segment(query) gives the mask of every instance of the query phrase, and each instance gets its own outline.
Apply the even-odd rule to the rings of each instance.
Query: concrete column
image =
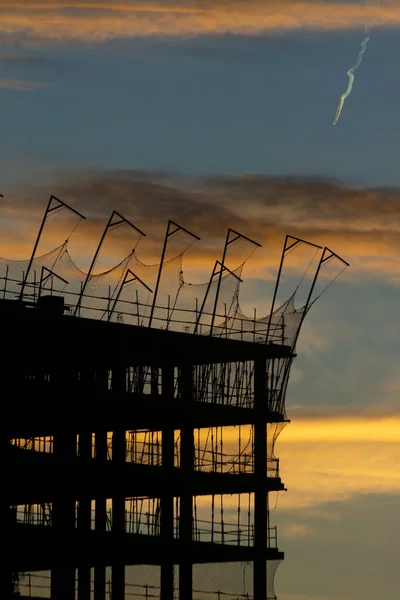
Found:
[[[0,503],[0,532],[2,543],[2,553],[3,559],[0,566],[0,596],[6,598],[11,598],[14,586],[13,583],[12,571],[13,567],[10,563],[9,558],[10,553],[8,548],[11,544],[11,553],[14,557],[18,555],[18,550],[17,545],[13,542],[14,534],[13,530],[15,525],[16,517],[16,513],[11,509],[9,493],[10,489],[9,473],[13,467],[10,456],[10,441],[6,426],[4,424],[7,418],[6,414],[0,429],[0,451],[4,461],[5,468],[2,469],[3,491]]]
[[[113,466],[116,471],[116,480],[122,481],[124,476],[124,467],[126,460],[126,433],[124,428],[113,432],[112,445],[112,458]],[[122,488],[116,492],[112,498],[112,531],[117,535],[123,535],[125,531],[125,496]],[[112,596],[113,600],[124,600],[125,582],[125,566],[122,556],[120,559],[112,564]],[[112,376],[112,390],[118,392],[126,392],[126,369],[122,367],[113,369]]]
[[[174,534],[174,529],[173,494],[169,491],[168,486],[164,486],[164,491],[160,501],[161,506],[160,523],[160,533],[162,541],[167,543],[173,540]],[[167,424],[162,430],[162,464],[163,474],[165,481],[169,480],[173,473],[174,465],[174,428]],[[173,561],[167,561],[161,564],[161,600],[174,600],[174,566]],[[168,405],[172,404],[174,400],[174,366],[170,366],[162,368],[162,401]],[[169,554],[165,553],[166,559]]]
[[[193,426],[191,414],[193,395],[193,369],[192,365],[186,365],[181,368],[180,379],[181,396],[184,404],[184,422],[181,429],[181,474],[182,488],[180,500],[180,536],[182,557],[179,566],[179,596],[180,600],[192,600],[193,576],[192,562],[190,558],[191,553],[192,535],[192,509],[193,505],[192,488],[192,483],[194,464],[194,441]]]
[[[51,570],[51,597],[60,600],[75,600],[75,568],[70,566],[58,566],[66,560],[62,555],[67,549],[73,558],[75,548],[71,548],[68,538],[74,534],[75,526],[75,499],[70,490],[66,487],[58,488],[54,498],[52,509],[52,526],[56,543],[56,547],[54,553],[55,562],[59,564]],[[60,471],[68,468],[67,464],[76,457],[76,435],[63,431],[59,431],[54,433],[54,455],[57,460]]]
[[[106,588],[106,564],[96,564],[94,570],[94,600],[105,600]],[[97,495],[95,501],[95,531],[99,533],[106,531],[106,499],[105,494],[101,496]],[[99,432],[98,430],[95,434],[95,449],[96,461],[105,463],[107,460],[107,431]]]
[[[253,569],[253,592],[254,600],[265,600],[267,596],[267,578],[266,557],[267,535],[267,441],[265,416],[266,392],[266,363],[264,359],[256,359],[254,366],[254,464],[255,482],[254,505],[254,519],[255,539]]]
[[[81,495],[78,501],[77,528],[84,536],[89,536],[91,528],[91,497],[86,495]],[[78,569],[78,600],[90,600],[90,590],[91,572],[90,565],[79,564]],[[81,432],[79,435],[79,451],[80,461],[89,465],[92,453],[92,436],[91,432]]]
[[[105,600],[106,590],[106,565],[103,563],[94,565],[94,600]],[[95,500],[95,531],[99,533],[106,531],[106,496],[97,494]],[[96,462],[105,464],[107,461],[107,431],[95,431],[95,450]],[[100,394],[105,394],[108,389],[108,369],[105,367],[96,369],[96,388]]]

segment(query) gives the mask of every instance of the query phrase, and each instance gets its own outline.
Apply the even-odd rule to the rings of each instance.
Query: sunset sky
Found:
[[[1,234],[0,257],[28,258],[44,208],[51,192],[92,219],[79,227],[70,242],[70,252],[77,264],[86,269],[104,223],[114,207],[149,234],[139,247],[142,260],[156,261],[164,229],[170,217],[203,238],[187,252],[186,263],[190,278],[206,280],[215,259],[219,258],[226,229],[232,227],[264,244],[244,267],[243,304],[248,310],[268,311],[272,280],[286,232],[331,248],[352,265],[311,310],[302,334],[288,392],[287,410],[292,422],[277,441],[282,477],[289,491],[280,494],[272,518],[279,526],[279,542],[287,557],[276,573],[276,592],[279,600],[375,600],[400,596],[399,557],[400,432],[399,315],[400,291],[400,171],[399,167],[400,105],[400,0],[214,0],[192,1],[2,0],[0,7],[0,150]],[[357,61],[367,25],[370,39],[338,124],[332,126],[339,101],[348,84],[347,72]],[[40,251],[61,245],[74,222],[53,221],[47,228]],[[121,236],[102,258],[104,265],[128,254],[130,241]]]

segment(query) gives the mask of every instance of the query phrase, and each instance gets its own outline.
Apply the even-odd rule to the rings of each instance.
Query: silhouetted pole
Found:
[[[116,306],[118,302],[124,286],[135,281],[137,281],[151,293],[152,291],[134,272],[129,269],[127,269],[122,282],[119,288],[111,309],[109,311],[107,320],[110,321],[115,310]]]
[[[241,278],[217,260],[214,266],[210,279],[209,279],[205,294],[203,298],[201,306],[197,314],[196,321],[193,333],[196,334],[198,331],[205,306],[214,277],[222,277],[222,273],[226,272],[236,278],[240,282],[244,282]],[[218,265],[220,268],[219,272],[217,269]],[[211,336],[211,329],[210,334]]]
[[[52,212],[59,209],[66,208],[78,216],[82,219],[87,219],[83,215],[62,201],[57,198],[53,195],[51,195],[42,220],[32,253],[25,276],[23,280],[19,298],[21,301],[23,298],[24,290],[29,276],[33,261],[35,257],[36,252],[48,215]],[[52,207],[53,200],[59,204]]]
[[[95,500],[95,529],[96,535],[100,536],[105,534],[107,522],[107,507],[106,494],[104,493],[97,493]],[[95,433],[95,458],[99,471],[107,468],[107,455],[108,451],[107,444],[107,432],[105,429],[101,430],[97,429]],[[96,564],[94,570],[94,600],[105,600],[106,596],[106,568],[104,563],[102,564]],[[96,388],[100,395],[100,397],[106,394],[108,390],[108,368],[101,367],[96,370]]]
[[[75,533],[75,503],[74,490],[59,485],[55,490],[52,506],[52,531],[64,555],[64,561],[68,563],[63,567],[58,566],[51,570],[51,597],[60,600],[75,600],[75,568],[71,566],[74,562],[74,554],[76,550],[67,542]],[[54,460],[58,462],[61,469],[68,469],[67,465],[76,460],[76,435],[73,430],[60,426],[54,433],[53,444]],[[63,386],[67,384],[65,373],[60,369],[56,369],[51,375],[51,379],[56,387]]]
[[[255,481],[254,504],[254,526],[255,532],[253,570],[253,590],[254,600],[265,600],[267,596],[267,565],[266,561],[267,541],[267,431],[265,414],[266,404],[265,400],[267,383],[266,376],[266,359],[256,359],[254,366],[254,467]]]
[[[219,296],[220,289],[222,278],[223,272],[225,268],[225,261],[228,249],[233,244],[240,239],[243,239],[259,247],[262,245],[248,237],[241,234],[234,230],[229,228],[227,234],[223,252],[222,259],[220,262],[221,266],[220,272],[219,270],[217,287],[212,315],[209,335],[212,336],[214,323],[216,315]],[[231,234],[235,235],[231,238]]]
[[[200,238],[185,228],[179,225],[173,221],[169,220],[164,240],[160,263],[157,278],[156,284],[154,292],[153,301],[149,318],[148,327],[151,327],[155,310],[158,293],[162,272],[166,251],[168,242],[170,237],[181,231],[185,232],[196,240],[200,240]],[[174,229],[170,230],[172,226]]]
[[[68,281],[57,274],[51,270],[44,266],[42,266],[40,279],[39,283],[38,300],[40,299],[42,290],[44,285],[48,279],[54,278],[54,277],[66,285],[68,285]]]
[[[111,228],[114,228],[123,223],[125,223],[131,227],[135,230],[142,236],[146,236],[147,235],[143,232],[132,223],[114,210],[111,215],[104,230],[97,247],[87,274],[79,295],[77,303],[74,312],[74,316],[76,316],[80,308],[83,296],[92,273],[94,267],[101,249],[103,243],[107,233]],[[112,222],[116,215],[120,220]]]
[[[78,498],[77,530],[81,532],[83,536],[89,536],[91,529],[91,498],[87,493]],[[78,565],[78,600],[90,600],[91,569],[89,565],[82,563]],[[88,430],[79,432],[79,461],[84,464],[86,469],[90,468],[92,460],[92,433]],[[88,368],[80,372],[80,383],[87,398],[91,396],[95,382],[95,370]]]
[[[126,460],[126,433],[123,427],[113,431],[112,442],[112,458],[113,468],[116,472],[116,481],[121,480],[124,476]],[[112,531],[118,547],[124,538],[125,528],[125,496],[122,489],[112,495]],[[123,554],[117,552],[112,567],[112,600],[124,600],[125,596],[125,565]],[[118,393],[123,394],[126,390],[126,369],[121,366],[112,368],[112,391]]]
[[[161,493],[160,504],[160,534],[162,542],[172,545],[174,538],[174,523],[173,494],[168,485],[164,485]],[[165,482],[170,481],[173,475],[174,465],[174,427],[167,423],[162,427],[162,467],[164,474]],[[174,563],[169,558],[169,551],[164,552],[165,559],[161,564],[161,600],[174,600]],[[174,367],[169,365],[162,368],[162,399],[164,403],[172,404],[174,401]]]
[[[281,255],[280,263],[272,300],[269,320],[268,321],[266,337],[266,344],[270,341],[269,339],[270,329],[278,291],[285,258],[288,253],[292,250],[299,244],[303,243],[307,245],[315,247],[317,249],[322,249],[322,247],[293,236],[286,235],[283,249]],[[293,242],[288,245],[289,240],[293,240]]]
[[[181,559],[179,565],[179,598],[187,600],[192,600],[193,596],[192,592],[193,584],[193,568],[191,556],[192,534],[193,479],[194,461],[194,437],[192,417],[193,383],[193,366],[189,364],[180,367],[180,384],[181,398],[184,408],[184,421],[181,428],[181,454],[182,488],[180,499],[179,537],[181,545]]]

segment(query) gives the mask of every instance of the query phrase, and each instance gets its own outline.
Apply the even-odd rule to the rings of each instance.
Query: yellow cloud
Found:
[[[297,444],[301,442],[327,442],[331,443],[348,442],[353,443],[364,442],[375,443],[382,442],[387,443],[389,442],[400,443],[400,417],[394,415],[393,417],[375,418],[345,418],[341,419],[337,418],[331,419],[301,419],[294,421],[290,428],[290,433],[286,428],[284,437],[286,445],[291,444]]]
[[[310,507],[329,502],[348,500],[360,494],[393,493],[400,493],[400,416],[381,418],[318,419],[300,419],[292,421],[278,439],[275,449],[275,454],[280,460],[280,475],[288,490],[279,494],[278,502],[279,508]],[[224,448],[227,453],[237,452],[233,428],[227,428],[224,437]],[[225,496],[224,501],[225,509],[235,511],[237,504],[237,496]],[[302,525],[286,533],[292,537],[306,535],[306,529]],[[199,507],[206,509],[210,501],[209,497],[197,499]],[[271,494],[270,507],[274,509],[276,498],[275,494]],[[247,438],[244,432],[243,439]]]
[[[400,417],[382,419],[304,420],[293,421],[278,440],[276,454],[280,457],[281,476],[289,491],[280,495],[279,503],[282,507],[309,506],[337,500],[346,500],[359,494],[380,493],[400,493]]]
[[[290,424],[278,440],[274,453],[279,457],[281,477],[288,489],[288,493],[280,492],[278,499],[273,492],[270,497],[270,507],[273,513],[276,502],[280,509],[306,508],[337,501],[346,501],[358,495],[369,494],[400,494],[400,416],[382,419],[322,419],[306,420],[300,419]],[[223,502],[227,522],[234,519],[238,504],[238,495],[224,495]],[[286,537],[303,537],[310,533],[307,523],[298,523],[294,525],[288,525],[284,533]],[[226,428],[224,432],[224,450],[227,454],[237,452],[234,428]],[[210,519],[211,496],[197,497],[197,503],[199,518]],[[241,500],[242,508],[250,500],[244,494]],[[334,520],[339,517],[332,511],[329,517]],[[250,501],[252,511],[254,498],[252,494]],[[245,431],[242,439],[246,439]]]
[[[254,1],[243,2],[235,1],[230,2],[220,1],[196,3],[190,2],[131,2],[84,0],[75,1],[59,0],[48,1],[28,0],[13,2],[5,0],[0,11],[0,33],[11,35],[22,35],[64,40],[88,40],[99,41],[112,38],[156,36],[192,36],[214,34],[232,34],[259,35],[267,32],[295,30],[303,28],[336,30],[363,26],[367,22],[372,25],[396,27],[400,25],[400,7],[398,3],[369,1],[356,3],[345,2],[335,3],[322,1],[272,0],[268,2]]]

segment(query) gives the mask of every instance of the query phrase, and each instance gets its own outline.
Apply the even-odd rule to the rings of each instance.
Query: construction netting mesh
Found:
[[[251,562],[217,564],[206,563],[193,566],[193,600],[253,600],[253,567]],[[160,568],[153,565],[125,566],[125,582],[124,599],[129,600],[161,600],[161,583]],[[35,572],[23,572],[14,574],[14,588],[21,597],[51,599],[51,571],[37,571]],[[267,565],[267,593],[266,600],[276,600],[274,585],[275,574],[281,560],[268,560]],[[105,600],[112,600],[112,567],[105,567]],[[174,600],[179,600],[179,565],[174,565]],[[91,599],[94,595],[96,570],[91,568],[90,577],[90,583]],[[78,600],[78,570],[76,570],[75,598]]]
[[[213,564],[209,563],[193,566],[193,587],[200,591],[193,594],[193,600],[253,600],[253,565],[249,562],[242,562],[240,563],[235,563]],[[267,560],[267,595],[265,600],[276,600],[274,585],[275,574],[281,560]],[[220,596],[218,596],[218,590],[220,590]]]
[[[118,264],[109,270],[89,276],[76,265],[69,253],[67,242],[47,254],[34,258],[26,279],[29,260],[12,261],[0,257],[0,298],[15,299],[20,298],[22,283],[25,279],[23,299],[35,303],[42,295],[54,295],[63,296],[70,314],[76,314],[82,317],[121,322],[148,327],[151,318],[151,327],[209,335],[212,325],[212,335],[245,341],[265,343],[266,339],[290,346],[295,338],[303,313],[294,306],[293,296],[270,314],[257,319],[246,316],[239,303],[239,294],[243,264],[232,271],[227,270],[204,283],[192,283],[185,280],[182,267],[183,253],[167,260],[162,264],[148,265],[139,260],[133,251]]]
[[[195,365],[194,370],[194,399],[203,402],[245,408],[254,408],[254,361],[241,361],[228,363],[204,365]],[[286,358],[274,358],[266,361],[266,404],[270,413],[284,413],[284,399],[292,357]]]
[[[194,469],[199,471],[206,472],[239,474],[244,473],[254,473],[254,424],[193,428],[193,453]],[[129,463],[150,466],[162,466],[162,430],[139,429],[125,431],[125,460]],[[279,460],[275,454],[275,448],[276,442],[287,421],[266,423],[267,451],[267,474],[270,478],[279,476]],[[10,439],[10,443],[19,449],[39,452],[50,453],[54,451],[53,435],[43,437],[19,438]],[[179,467],[181,463],[181,437],[180,430],[174,430],[174,466]],[[113,432],[107,432],[107,460],[113,460]],[[96,446],[95,433],[92,437],[91,457],[96,459]],[[78,434],[77,439],[77,456],[80,455]]]
[[[235,425],[231,426],[224,426],[194,429],[194,464],[196,470],[206,472],[240,474],[247,473],[254,473],[254,425]],[[287,422],[275,422],[266,424],[267,432],[267,474],[270,478],[279,476],[279,461],[275,455],[275,445],[277,439]],[[176,450],[179,451],[179,445]]]

